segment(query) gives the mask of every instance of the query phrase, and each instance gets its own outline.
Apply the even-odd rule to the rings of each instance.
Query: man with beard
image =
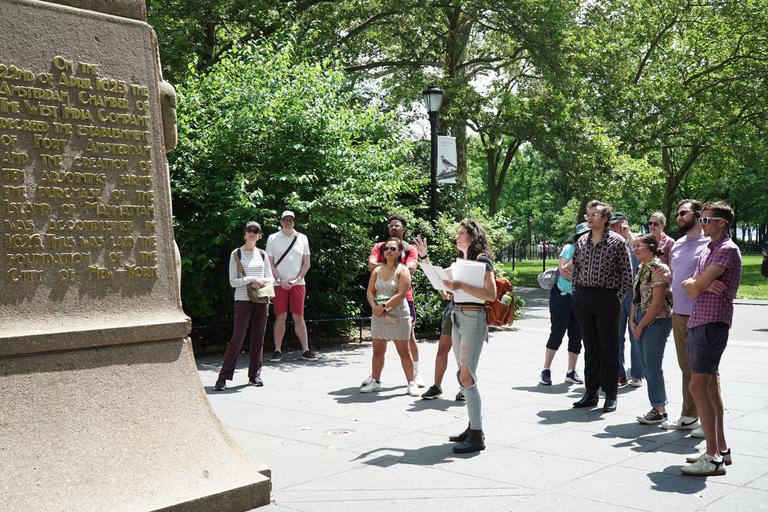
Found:
[[[703,205],[698,200],[684,199],[678,203],[676,216],[678,225],[678,232],[684,235],[675,242],[670,253],[670,274],[660,267],[652,269],[656,276],[670,283],[673,295],[673,310],[672,317],[673,331],[678,363],[682,373],[682,410],[679,418],[662,422],[662,428],[672,430],[693,430],[692,437],[703,437],[698,422],[698,409],[689,388],[691,372],[687,357],[687,341],[688,329],[687,324],[693,308],[693,301],[682,288],[682,282],[693,276],[700,254],[711,240],[702,234],[702,228],[699,222]]]

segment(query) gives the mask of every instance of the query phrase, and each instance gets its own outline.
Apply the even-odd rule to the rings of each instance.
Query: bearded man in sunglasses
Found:
[[[705,204],[699,221],[704,235],[712,240],[701,254],[693,277],[682,282],[682,286],[690,298],[694,299],[692,313],[688,322],[687,355],[692,374],[690,388],[699,412],[699,418],[706,442],[706,452],[686,458],[691,464],[682,468],[681,472],[686,475],[704,476],[725,474],[725,466],[732,463],[731,453],[724,436],[724,408],[717,375],[720,360],[727,344],[729,331],[733,317],[733,301],[737,293],[741,272],[741,252],[726,232],[734,217],[731,207],[723,202],[711,202]]]

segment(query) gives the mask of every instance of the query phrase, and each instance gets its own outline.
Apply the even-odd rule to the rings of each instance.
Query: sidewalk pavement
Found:
[[[549,328],[548,291],[523,287],[516,290],[526,300],[525,315],[508,330],[492,332],[481,357],[478,372],[487,449],[475,454],[455,455],[447,436],[462,432],[468,423],[464,404],[453,400],[458,387],[451,360],[440,400],[424,400],[405,395],[406,383],[394,345],[390,344],[382,377],[383,389],[379,393],[359,394],[360,382],[370,373],[371,342],[321,348],[317,363],[303,361],[299,352],[284,353],[282,363],[265,362],[262,374],[264,388],[247,387],[247,355],[240,358],[234,380],[224,392],[213,392],[222,357],[204,357],[197,361],[200,377],[215,413],[240,446],[272,469],[272,503],[259,511],[437,511],[468,509],[483,511],[615,511],[618,507],[638,511],[751,511],[768,509],[768,302],[742,301],[735,307],[734,326],[720,367],[726,416],[726,436],[735,460],[722,477],[688,477],[680,474],[686,456],[704,447],[704,440],[688,437],[689,431],[665,431],[657,425],[640,425],[635,419],[650,409],[646,387],[620,389],[617,412],[604,414],[601,407],[587,410],[570,407],[584,392],[583,385],[564,384],[567,341],[562,344],[553,364],[553,386],[538,385]],[[681,376],[671,335],[663,361],[671,419],[680,415]],[[437,341],[422,341],[419,345],[422,377],[431,385]],[[583,352],[576,367],[583,378]]]

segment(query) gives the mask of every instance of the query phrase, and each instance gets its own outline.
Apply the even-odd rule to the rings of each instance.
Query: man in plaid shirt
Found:
[[[725,466],[731,464],[731,453],[725,440],[723,422],[724,408],[717,375],[720,360],[726,346],[733,317],[733,301],[737,293],[741,272],[741,252],[726,232],[734,217],[731,207],[723,202],[705,203],[700,220],[704,236],[710,237],[711,241],[701,254],[693,277],[682,282],[682,287],[694,301],[692,313],[688,322],[687,355],[692,374],[690,388],[699,412],[700,421],[706,441],[706,451],[699,455],[686,458],[691,464],[681,469],[682,474],[703,476],[725,474]]]

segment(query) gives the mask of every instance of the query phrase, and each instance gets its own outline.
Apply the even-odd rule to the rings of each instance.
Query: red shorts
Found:
[[[306,285],[297,285],[286,291],[279,285],[275,287],[275,296],[272,301],[274,314],[279,315],[286,314],[289,310],[289,302],[290,304],[290,313],[298,315],[304,315],[304,305],[306,294]]]

